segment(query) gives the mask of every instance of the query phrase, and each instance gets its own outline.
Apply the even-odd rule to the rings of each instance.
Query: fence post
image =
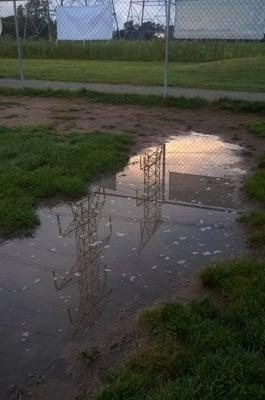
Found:
[[[170,31],[170,24],[171,4],[171,0],[167,0],[166,3],[166,19],[165,46],[165,52],[164,71],[164,86],[163,97],[165,100],[167,96],[168,80],[168,71],[169,51]]]
[[[19,28],[17,14],[16,0],[13,0],[14,15],[15,25],[16,37],[17,49],[19,66],[20,78],[22,88],[24,89],[24,74],[23,65],[22,54],[21,43],[19,33]]]

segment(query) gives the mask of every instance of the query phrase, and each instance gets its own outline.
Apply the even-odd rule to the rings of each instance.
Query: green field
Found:
[[[69,41],[63,42],[39,40],[40,41],[32,41],[28,40],[23,42],[23,53],[25,58],[34,59],[38,58],[45,59],[72,59],[95,60],[136,61],[163,61],[165,53],[165,42],[162,40],[138,41],[121,40],[74,42]],[[239,58],[261,56],[265,56],[265,42],[246,42],[240,41],[236,42],[215,40],[205,41],[170,41],[169,53],[170,61],[175,62],[201,62],[214,61],[235,58]],[[2,58],[17,58],[17,53],[16,43],[14,40],[0,39],[0,53]]]
[[[84,82],[142,85],[161,85],[163,82],[163,73],[164,67],[162,62],[137,62],[115,61],[97,61],[75,60],[47,59],[26,59],[24,63],[26,79],[54,80]],[[180,63],[170,63],[169,70],[169,84],[178,86],[187,87],[256,91],[265,91],[265,57],[253,57],[251,58],[231,59],[227,60],[188,64]],[[16,59],[6,59],[0,59],[0,77],[18,77],[18,64]]]

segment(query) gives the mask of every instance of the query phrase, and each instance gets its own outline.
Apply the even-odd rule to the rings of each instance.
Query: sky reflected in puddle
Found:
[[[245,173],[241,156],[242,148],[237,145],[224,142],[215,136],[192,133],[168,140],[164,145],[150,148],[131,158],[126,168],[118,174],[108,176],[91,186],[86,197],[75,204],[59,205],[51,209],[40,209],[41,226],[32,238],[3,243],[0,249],[0,359],[0,399],[6,398],[6,387],[16,383],[23,383],[31,372],[33,381],[37,372],[45,371],[48,376],[64,379],[65,353],[68,346],[73,342],[83,341],[94,336],[114,320],[121,311],[127,308],[137,309],[169,295],[194,273],[210,261],[224,259],[239,255],[246,250],[245,236],[241,226],[236,222],[238,215],[236,209],[240,207],[238,192],[239,183]]]

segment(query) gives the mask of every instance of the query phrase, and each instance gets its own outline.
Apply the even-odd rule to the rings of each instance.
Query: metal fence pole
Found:
[[[171,4],[171,0],[167,0],[166,5],[166,30],[165,35],[166,33],[165,42],[165,53],[164,72],[164,86],[163,97],[165,100],[167,96],[168,80],[168,71],[169,51],[170,31],[170,24]]]
[[[19,28],[17,14],[16,0],[13,0],[14,15],[15,25],[16,37],[17,49],[19,66],[20,78],[22,88],[24,89],[24,77],[23,62],[22,55],[21,42],[19,34]]]

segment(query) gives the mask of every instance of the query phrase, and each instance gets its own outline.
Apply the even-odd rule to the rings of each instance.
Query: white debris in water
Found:
[[[22,336],[25,337],[29,337],[29,332],[27,331],[23,333]]]
[[[56,248],[52,248],[51,250],[52,252],[56,252]]]
[[[151,269],[156,270],[157,269],[157,265],[155,265],[151,267],[153,268]]]
[[[111,247],[110,245],[105,245],[104,248],[107,249]]]
[[[73,274],[75,275],[73,276],[77,277],[81,277],[83,275],[81,273],[77,272]]]
[[[35,246],[35,243],[30,243],[29,246],[31,247]]]
[[[173,242],[174,245],[178,245],[180,243],[176,241]]]
[[[25,285],[22,289],[23,291],[27,290],[27,287]]]
[[[179,260],[177,263],[177,264],[182,265],[186,263],[186,260]]]
[[[172,231],[170,229],[166,229],[165,228],[164,233],[168,233]]]
[[[88,245],[91,247],[95,247],[103,242],[101,241],[97,241]]]
[[[125,233],[118,232],[116,233],[118,237],[124,237],[125,235]]]
[[[204,227],[200,228],[200,231],[203,232],[207,231],[212,229],[211,226],[206,226],[208,227]]]
[[[183,241],[187,239],[186,237],[180,237],[179,239]]]
[[[40,279],[37,279],[32,283],[36,284],[40,282]]]
[[[130,281],[132,284],[136,278],[136,276],[131,276]]]
[[[107,268],[105,268],[104,271],[107,272],[112,272],[112,270]]]
[[[215,254],[220,254],[224,253],[220,250],[216,250],[212,252],[214,253],[213,254],[217,255]]]
[[[132,247],[132,251],[136,251],[136,250],[135,246],[133,249]]]
[[[171,259],[169,258],[171,257],[167,256],[166,255],[165,260],[169,261]]]
[[[200,253],[195,251],[191,253],[194,255],[198,255]]]
[[[206,255],[206,257],[211,255],[212,253],[208,251],[207,251],[203,253],[202,253],[205,257]]]

